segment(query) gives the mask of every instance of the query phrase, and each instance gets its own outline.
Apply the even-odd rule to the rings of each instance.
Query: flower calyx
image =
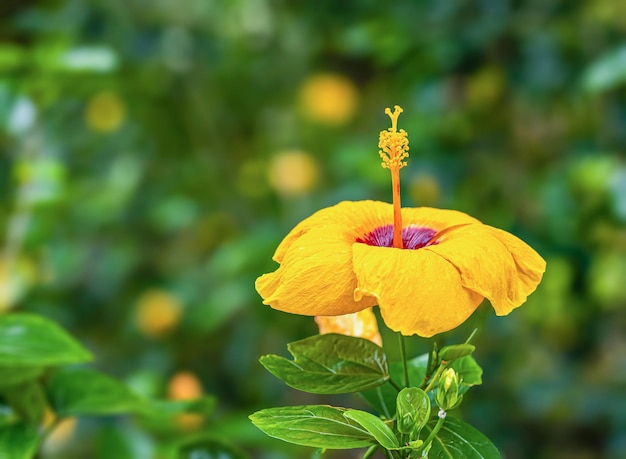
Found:
[[[454,409],[461,403],[463,396],[459,392],[460,383],[459,376],[453,368],[447,368],[442,374],[440,378],[436,394],[435,395],[435,400],[437,404],[442,410],[447,411]]]

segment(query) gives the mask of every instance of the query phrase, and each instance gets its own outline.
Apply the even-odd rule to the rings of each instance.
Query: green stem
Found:
[[[468,338],[465,342],[465,344],[469,344],[477,332],[478,330],[476,327],[472,332]]]
[[[423,389],[432,375],[436,368],[435,365],[438,364],[434,361],[438,360],[438,341],[435,337],[432,343],[432,349],[428,355],[428,359],[427,368],[424,377],[420,386]]]
[[[395,382],[390,378],[386,381],[399,392],[402,390],[402,387],[401,387]]]
[[[437,434],[442,426],[444,422],[445,418],[445,411],[443,416],[439,416],[437,422],[426,439],[425,439],[423,444],[416,450],[417,456],[430,444]]]
[[[379,449],[379,445],[373,445],[367,450],[362,459],[368,459],[372,457],[375,452]]]
[[[424,392],[428,393],[434,386],[437,382],[442,373],[447,366],[447,364],[445,364],[441,363],[435,374],[430,380],[430,381],[424,390]]]
[[[400,351],[403,364],[404,374],[404,387],[410,387],[409,375],[408,370],[408,363],[406,357],[406,351],[404,337],[401,333],[398,333],[399,339]]]

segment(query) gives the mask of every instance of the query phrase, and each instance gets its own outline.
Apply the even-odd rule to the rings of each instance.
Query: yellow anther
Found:
[[[408,158],[408,139],[406,131],[402,129],[397,130],[397,121],[400,114],[403,110],[400,106],[395,105],[393,113],[390,108],[386,108],[385,112],[390,118],[392,123],[392,127],[380,132],[379,141],[379,153],[383,161],[382,168],[394,169],[398,170],[408,164],[402,160]]]

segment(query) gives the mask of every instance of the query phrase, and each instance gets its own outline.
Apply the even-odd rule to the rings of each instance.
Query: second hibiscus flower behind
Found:
[[[256,288],[266,304],[280,311],[311,316],[334,316],[354,313],[378,304],[383,319],[388,327],[405,335],[415,334],[426,337],[453,329],[465,321],[486,297],[491,303],[497,315],[505,315],[524,302],[537,286],[545,269],[545,262],[531,247],[509,233],[487,225],[462,212],[430,208],[400,208],[395,192],[400,182],[394,181],[394,205],[375,201],[343,202],[317,212],[297,225],[280,244],[273,258],[281,265],[276,271],[259,277],[256,282]],[[401,242],[399,232],[394,240],[394,224],[401,228]],[[395,121],[392,129],[388,131],[395,135]]]

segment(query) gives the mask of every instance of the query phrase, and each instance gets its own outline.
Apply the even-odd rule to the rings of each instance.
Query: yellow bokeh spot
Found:
[[[10,308],[14,301],[15,294],[15,290],[14,285],[8,271],[9,271],[5,263],[1,257],[0,259],[0,311],[6,310]]]
[[[103,91],[95,95],[88,101],[85,112],[85,120],[90,129],[97,132],[104,133],[109,133],[118,129],[124,121],[126,114],[126,107],[124,102],[116,93],[109,91]]]
[[[168,398],[172,400],[187,400],[201,398],[204,394],[201,383],[195,374],[185,371],[181,371],[172,376],[168,384]],[[203,424],[203,416],[199,414],[189,413],[184,413],[176,416],[175,419],[176,424],[183,430],[192,430],[197,428]]]
[[[172,376],[168,385],[168,397],[173,400],[187,400],[202,397],[204,393],[200,381],[194,373],[185,371],[181,371]]]
[[[439,183],[434,176],[427,174],[420,174],[411,180],[408,191],[413,201],[419,206],[423,206],[434,207],[438,202],[441,195],[441,191]]]
[[[138,328],[145,336],[152,337],[160,337],[165,335],[176,327],[180,320],[182,313],[182,306],[178,299],[167,291],[154,289],[146,291],[142,294],[138,301],[136,315]]]
[[[299,97],[300,106],[304,115],[308,118],[316,121],[331,125],[340,125],[345,123],[351,119],[355,113],[358,101],[358,91],[352,81],[344,76],[336,74],[318,74],[310,77],[304,82],[300,90]]]
[[[295,196],[305,194],[309,192],[316,186],[319,175],[319,168],[317,163],[313,157],[307,153],[302,151],[295,150],[281,152],[277,154],[272,158],[268,168],[268,178],[270,185],[277,193],[287,196]]]
[[[74,433],[76,431],[77,419],[69,416],[68,418],[60,419],[57,424],[46,438],[42,448],[43,451],[49,454],[58,453],[71,441]],[[56,416],[52,410],[48,409],[44,412],[43,426],[49,428],[57,420]]]
[[[0,312],[10,309],[15,306],[31,285],[35,282],[37,275],[37,268],[30,259],[23,257],[16,259],[10,259],[0,256]]]

